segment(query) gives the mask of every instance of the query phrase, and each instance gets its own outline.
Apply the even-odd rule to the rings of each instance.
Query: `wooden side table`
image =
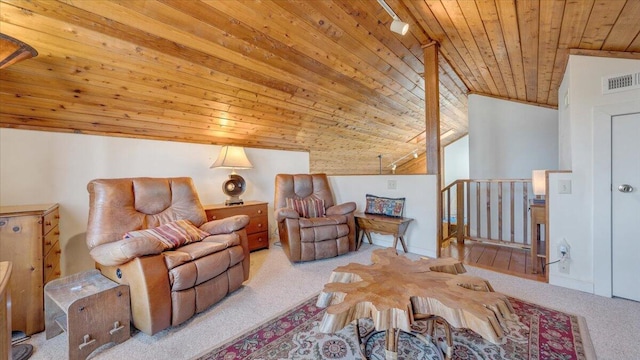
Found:
[[[395,249],[399,239],[405,253],[408,252],[406,244],[404,240],[404,235],[410,223],[414,219],[403,217],[399,218],[380,215],[376,215],[361,213],[355,213],[354,215],[357,227],[357,238],[356,249],[359,249],[362,242],[363,235],[366,235],[369,243],[372,244],[370,232],[373,232],[385,235],[394,235],[393,248]]]
[[[44,289],[45,303],[45,331],[46,339],[51,339],[66,330],[68,337],[68,356],[69,360],[78,359],[84,359],[100,346],[113,342],[117,344],[126,341],[130,336],[130,302],[129,287],[125,285],[119,285],[105,277],[97,270],[91,270],[54,280],[46,284]]]
[[[211,205],[204,205],[205,212],[207,216],[208,221],[225,218],[236,215],[247,215],[251,218],[246,228],[250,251],[262,249],[268,249],[269,245],[269,232],[267,208],[268,203],[259,201],[245,201],[244,204],[236,205],[215,204]]]
[[[539,243],[542,244],[540,229],[540,225],[546,226],[546,208],[545,204],[530,204],[531,220],[531,249],[530,253],[531,259],[532,273],[536,275],[539,271],[539,258],[543,258],[546,262],[547,254],[547,238],[544,239],[543,253],[539,254]]]

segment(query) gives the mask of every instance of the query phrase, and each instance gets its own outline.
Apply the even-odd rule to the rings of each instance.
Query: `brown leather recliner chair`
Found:
[[[132,319],[134,326],[144,332],[151,335],[170,326],[178,325],[222,299],[229,293],[239,288],[249,276],[249,250],[245,227],[249,221],[249,216],[241,215],[208,222],[191,178],[128,178],[124,179],[97,179],[89,182],[90,207],[86,241],[91,254],[102,274],[120,284],[127,284],[130,288]],[[194,236],[188,244],[174,243],[151,236],[147,233],[173,226],[180,224],[187,229],[186,234]]]
[[[296,175],[284,174],[277,174],[275,181],[275,216],[278,226],[280,240],[285,253],[292,262],[308,261],[338,256],[355,250],[355,230],[354,212],[356,208],[355,202],[349,202],[335,206],[333,197],[326,174],[300,174]],[[326,216],[316,217],[322,213]],[[316,207],[311,209],[306,206]]]

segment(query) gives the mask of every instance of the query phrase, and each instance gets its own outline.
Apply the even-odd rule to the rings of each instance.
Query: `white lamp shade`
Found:
[[[392,22],[390,27],[391,31],[395,32],[399,34],[404,35],[408,32],[409,26],[409,24],[402,21],[398,19],[394,19]]]
[[[533,191],[534,195],[546,195],[546,170],[533,170],[532,173],[532,179]]]
[[[253,167],[246,155],[243,147],[229,146],[223,146],[215,162],[211,166],[210,168],[221,168],[244,169],[249,169]]]

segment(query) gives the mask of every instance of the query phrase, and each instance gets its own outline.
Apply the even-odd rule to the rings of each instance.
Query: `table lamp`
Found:
[[[216,160],[211,166],[210,168],[230,168],[232,171],[227,180],[223,182],[222,187],[223,192],[229,197],[225,202],[226,206],[243,204],[243,200],[239,196],[244,193],[246,184],[244,179],[236,173],[236,169],[249,169],[254,168],[246,155],[243,147],[231,146],[223,146]]]
[[[545,199],[543,198],[546,194],[546,170],[532,170],[532,181],[533,193],[536,197],[533,203],[540,203],[544,204]]]

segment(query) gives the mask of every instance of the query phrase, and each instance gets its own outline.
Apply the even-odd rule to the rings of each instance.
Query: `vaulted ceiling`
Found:
[[[91,0],[42,1],[0,0],[0,32],[23,41],[35,48],[40,55],[0,71],[0,126],[6,127],[264,148],[309,151],[311,171],[335,174],[368,174],[391,171],[389,165],[397,159],[406,172],[424,172],[424,155],[418,158],[422,165],[411,164],[411,152],[425,153],[425,91],[423,46],[435,41],[441,46],[439,60],[441,145],[447,144],[467,134],[467,94],[474,93],[550,107],[557,106],[557,93],[569,54],[640,58],[640,0],[457,0],[387,0],[388,4],[411,29],[404,37],[388,30],[392,19],[375,0],[207,0],[113,1]]]

